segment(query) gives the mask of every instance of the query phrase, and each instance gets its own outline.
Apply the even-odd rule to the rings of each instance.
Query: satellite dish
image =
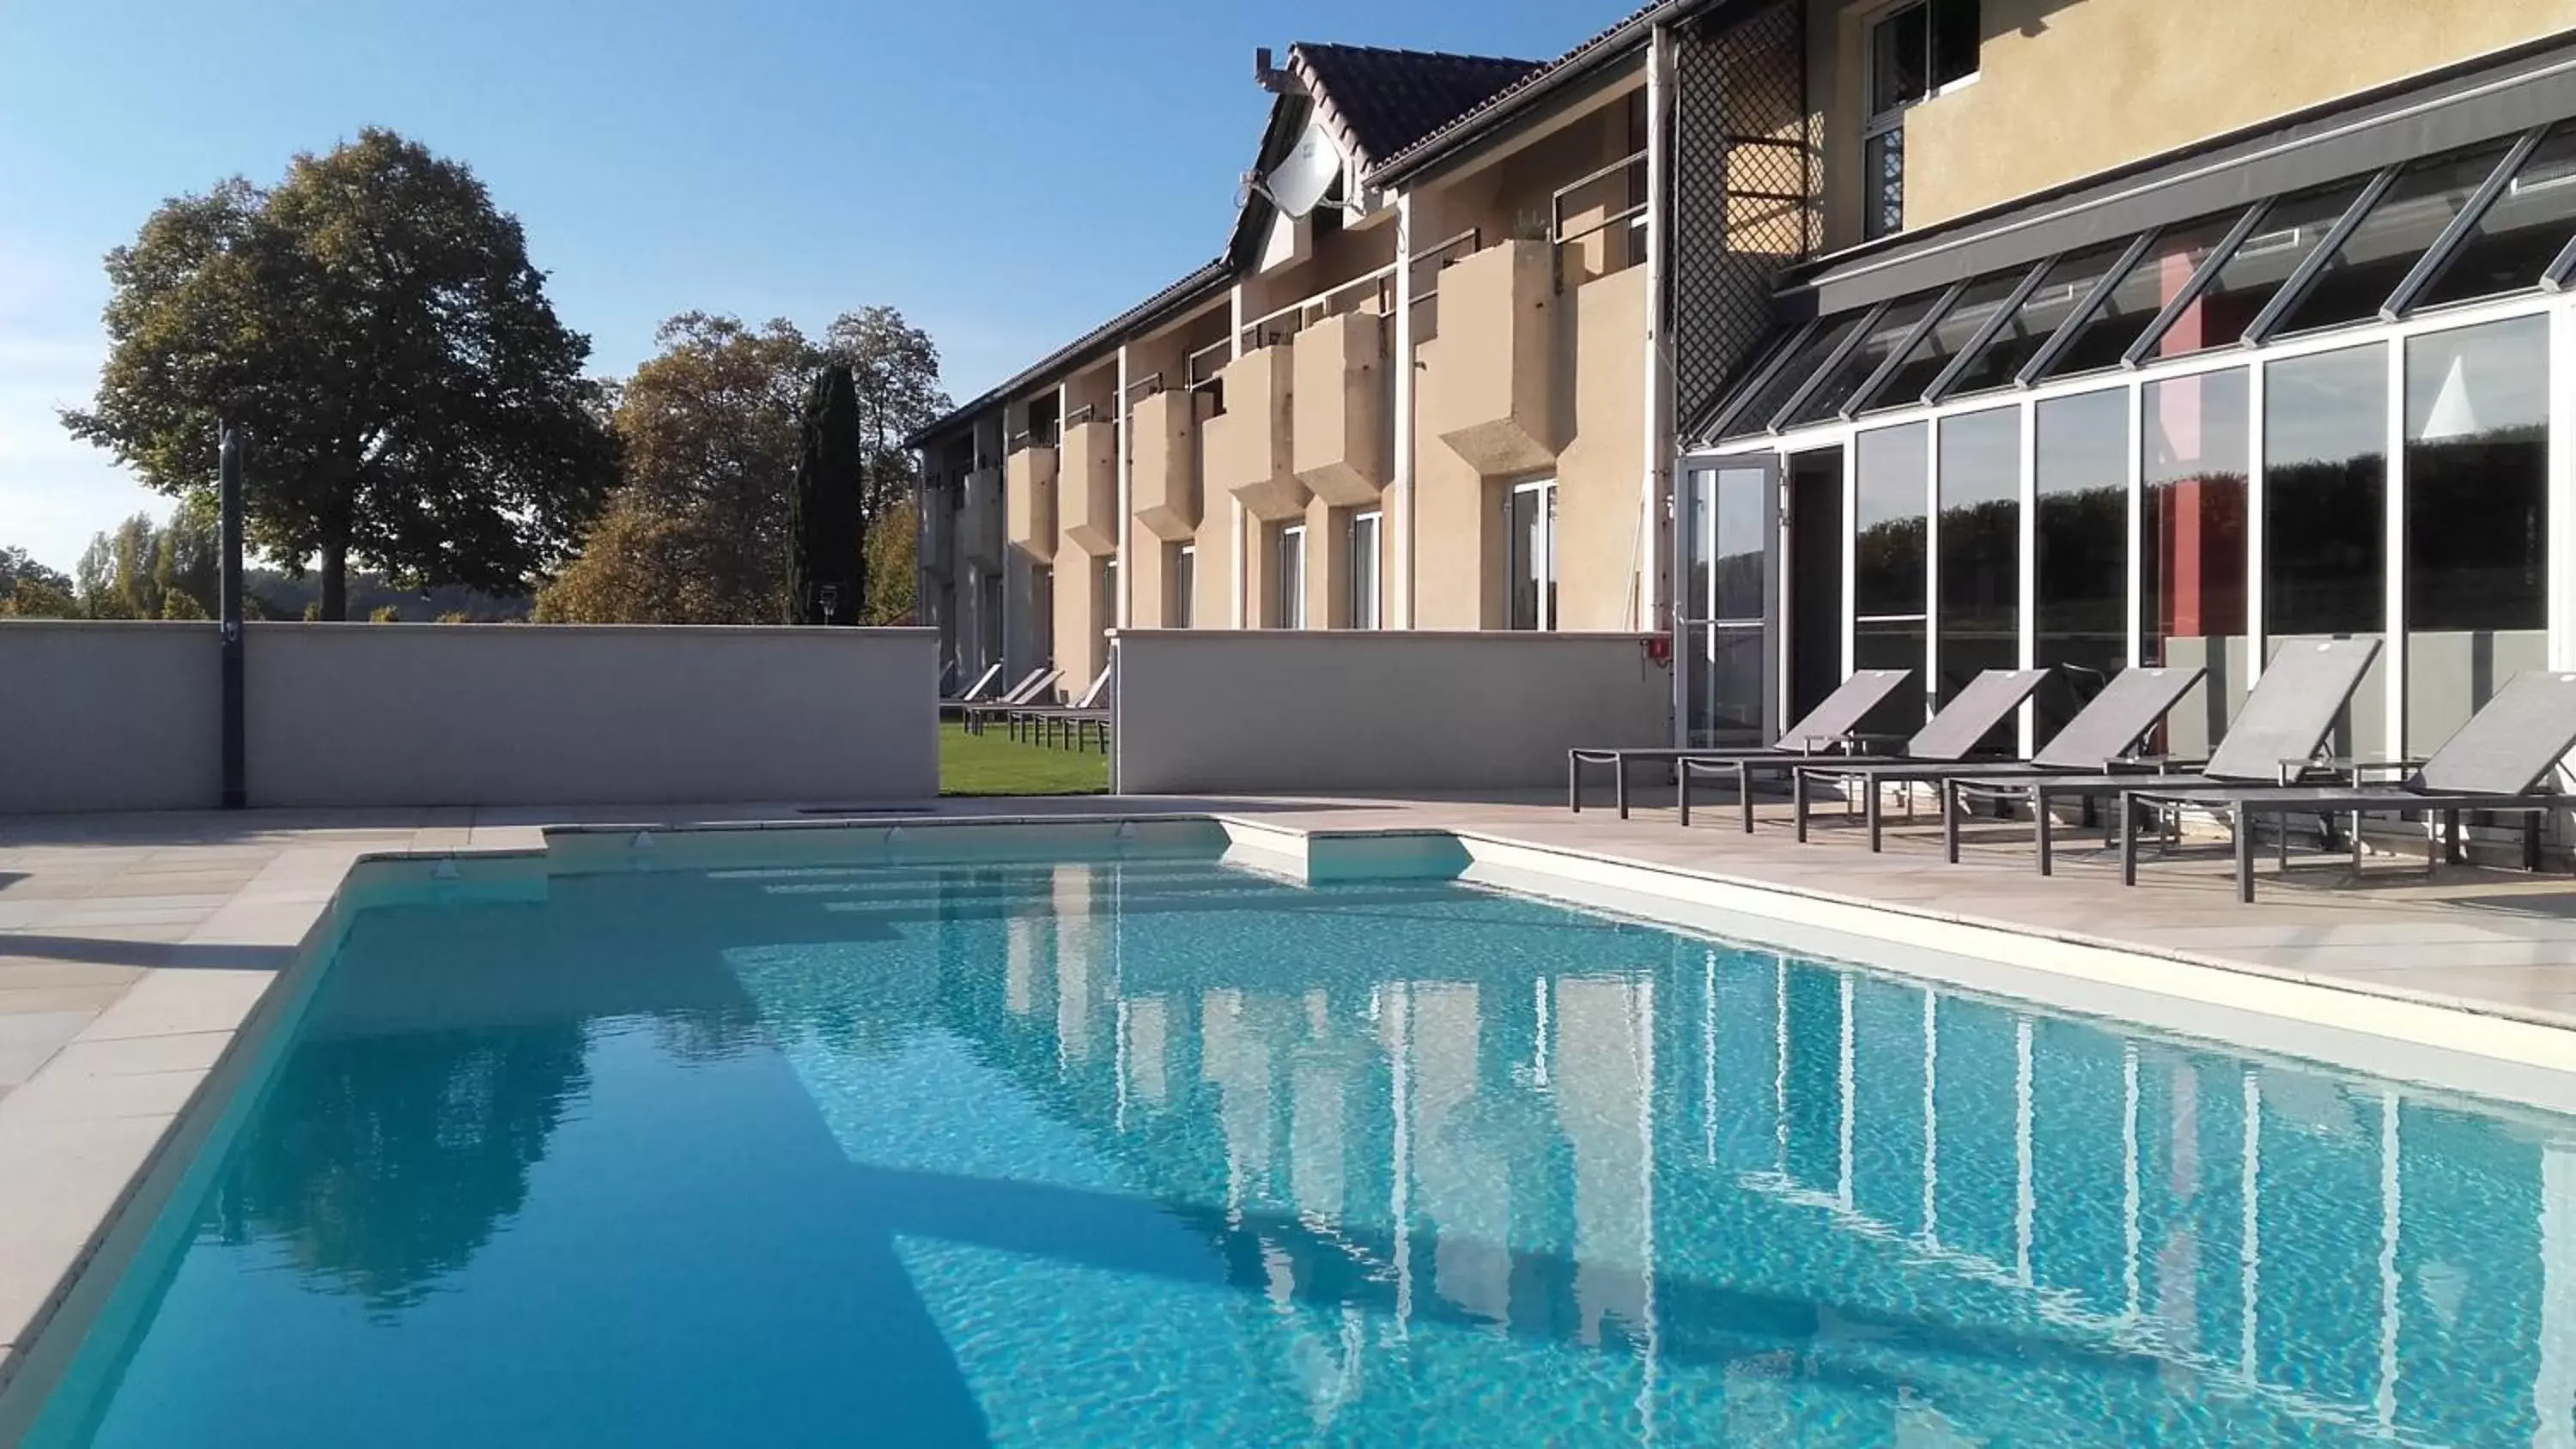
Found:
[[[1265,177],[1264,189],[1280,211],[1292,217],[1303,217],[1313,211],[1324,199],[1341,175],[1342,159],[1339,150],[1321,124],[1310,124],[1287,157]]]

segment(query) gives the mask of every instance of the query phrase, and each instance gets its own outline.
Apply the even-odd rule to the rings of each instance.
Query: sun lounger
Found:
[[[2165,791],[2225,790],[2290,783],[2309,772],[2380,648],[2376,639],[2348,639],[2294,644],[2284,649],[2260,677],[2216,749],[2204,761],[2150,760],[2137,762],[2139,769],[2163,771],[2151,783]],[[2053,803],[2062,800],[2106,801],[2145,784],[2135,775],[2096,771],[2063,774],[1990,772],[1952,776],[1941,780],[1946,858],[1955,864],[1959,853],[1958,822],[1963,802],[1971,798],[2022,799],[2033,812],[2038,873],[2053,874]]]
[[[1019,685],[996,700],[963,704],[959,708],[969,732],[980,733],[986,720],[994,714],[1007,715],[1009,710],[1032,702],[1046,689],[1052,687],[1062,674],[1061,668],[1041,667],[1023,679]]]
[[[2027,760],[2008,762],[1905,761],[1890,763],[1833,762],[1800,768],[1794,777],[1793,794],[1798,840],[1806,840],[1811,778],[1864,787],[1872,797],[1869,847],[1875,852],[1881,844],[1876,796],[1882,785],[1928,783],[1938,791],[1944,779],[1967,774],[1991,780],[2004,772],[2031,774],[2105,773],[2139,767],[2124,760],[2203,676],[2202,669],[2144,667],[2126,670],[2111,678],[2098,694]],[[1955,820],[1944,826],[1955,837]]]
[[[2352,764],[2353,782],[2339,785],[2240,787],[2218,792],[2175,792],[2158,782],[2134,782],[2122,792],[2121,861],[2123,883],[2135,884],[2139,819],[2150,812],[2188,804],[2223,812],[2234,834],[2236,894],[2243,903],[2254,900],[2253,856],[2257,821],[2263,815],[2355,816],[2352,840],[2354,866],[2359,867],[2361,847],[2358,817],[2369,814],[2439,814],[2441,828],[2426,835],[2427,870],[2459,855],[2459,815],[2463,810],[2523,815],[2523,862],[2526,869],[2538,869],[2539,826],[2545,812],[2576,807],[2576,795],[2555,787],[2554,769],[2576,743],[2576,673],[2533,671],[2518,675],[2442,746],[2399,783],[2366,784],[2357,779],[2368,764]],[[2288,862],[2286,828],[2282,831],[2282,861]]]
[[[1716,760],[1794,756],[1802,758],[1853,748],[1861,724],[1909,679],[1913,671],[1872,669],[1856,671],[1806,715],[1789,727],[1772,747],[1682,749],[1674,748],[1569,749],[1568,808],[1581,811],[1582,766],[1605,763],[1613,768],[1618,814],[1626,819],[1630,810],[1630,770],[1635,763],[1670,763],[1692,758]]]
[[[1934,715],[1924,727],[1887,754],[1859,757],[1869,761],[1958,761],[1967,758],[2049,675],[2046,669],[1983,671]],[[1791,776],[1794,791],[1805,787],[1807,770],[1830,764],[1811,756],[1773,756],[1727,759],[1685,759],[1678,764],[1677,795],[1681,824],[1689,824],[1691,779],[1695,773],[1733,775],[1744,831],[1753,831],[1751,785],[1755,775]],[[1873,841],[1880,830],[1876,792],[1872,793],[1867,809]],[[1803,840],[1804,810],[1799,811],[1799,824]]]
[[[1025,740],[1034,726],[1044,742],[1052,745],[1060,729],[1080,744],[1094,725],[1098,727],[1105,750],[1111,715],[1104,702],[1110,691],[1115,662],[1104,667],[1074,704],[1063,706],[1032,705],[1010,710],[1006,721],[1012,738]]]

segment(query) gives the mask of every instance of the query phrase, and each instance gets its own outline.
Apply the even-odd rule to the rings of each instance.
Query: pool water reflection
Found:
[[[1304,889],[1200,861],[660,873],[556,879],[547,901],[398,907],[362,916],[286,1054],[198,1191],[174,1205],[168,1254],[140,1263],[41,1425],[37,1443],[1771,1444],[2576,1443],[2576,1124],[2183,1044],[1453,885],[1384,882]]]

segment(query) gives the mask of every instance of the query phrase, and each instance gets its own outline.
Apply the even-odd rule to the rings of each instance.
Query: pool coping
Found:
[[[969,833],[1036,846],[1128,841],[1189,829],[1221,831],[1226,859],[1310,882],[1401,875],[1454,878],[1627,913],[1678,929],[1822,956],[2156,1029],[2408,1079],[2508,1100],[2576,1112],[2576,1017],[2072,931],[1760,880],[1459,825],[1297,825],[1218,809],[1058,814],[937,815],[536,825],[536,842],[400,849],[321,845],[283,851],[180,944],[249,955],[242,966],[153,968],[0,1104],[0,1180],[50,1183],[57,1191],[0,1196],[0,1442],[11,1441],[40,1396],[8,1391],[25,1375],[42,1385],[69,1360],[94,1313],[182,1178],[191,1158],[359,910],[381,901],[388,885],[436,889],[474,879],[585,873],[557,866],[721,868],[723,855],[774,862],[787,836],[806,837],[815,856],[846,857],[853,845],[904,846],[912,832]]]

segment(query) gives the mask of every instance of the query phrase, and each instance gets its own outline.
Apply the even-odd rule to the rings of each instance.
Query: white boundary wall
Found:
[[[1512,632],[1121,630],[1114,635],[1115,787],[1124,794],[1252,792],[1383,792],[1562,787],[1569,747],[1658,746],[1668,739],[1672,681],[1668,665],[1649,659],[1644,635]]]
[[[819,804],[928,799],[937,794],[936,631],[822,628],[271,623],[247,626],[246,780],[252,806],[550,805],[769,801]],[[219,796],[219,642],[212,624],[8,621],[0,638],[0,813],[212,807]]]

